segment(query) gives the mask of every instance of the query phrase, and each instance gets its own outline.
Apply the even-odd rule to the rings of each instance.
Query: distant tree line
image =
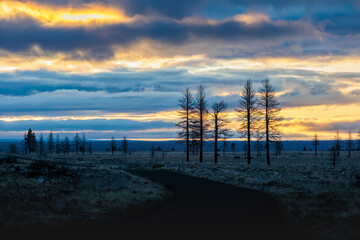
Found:
[[[209,110],[204,86],[200,85],[197,89],[195,96],[187,87],[179,100],[179,105],[180,109],[178,112],[180,119],[175,125],[180,129],[178,136],[180,142],[186,144],[186,161],[189,161],[191,149],[194,155],[195,150],[199,150],[199,161],[203,163],[203,146],[205,141],[210,140],[214,140],[214,162],[218,163],[218,141],[222,140],[224,153],[226,146],[226,140],[234,136],[234,132],[230,130],[230,126],[231,122],[228,113],[229,109],[227,103],[223,100],[212,103]],[[258,150],[258,155],[261,148],[261,140],[265,139],[265,148],[267,155],[267,164],[270,165],[270,144],[274,142],[276,149],[276,153],[281,155],[282,141],[281,143],[282,134],[279,129],[282,118],[279,114],[281,109],[278,102],[275,94],[275,90],[268,79],[264,80],[258,92],[253,89],[253,83],[249,78],[246,82],[242,91],[236,111],[238,115],[238,121],[240,125],[238,132],[242,138],[246,138],[246,142],[245,151],[247,155],[247,163],[251,164],[251,143],[253,138],[256,137],[256,146]],[[235,145],[232,145],[233,151],[235,155]]]
[[[85,134],[79,135],[79,133],[76,133],[71,141],[67,136],[61,140],[58,133],[55,139],[52,130],[48,136],[46,141],[41,133],[38,141],[35,133],[31,128],[24,134],[23,143],[23,150],[25,154],[38,154],[42,155],[49,154],[68,154],[71,152],[84,155],[85,153],[92,154],[93,152],[92,141],[87,141]],[[118,149],[116,146],[116,142],[113,136],[110,142],[110,149],[106,149],[107,151],[111,151],[113,155],[115,151],[121,151],[125,156],[130,154],[129,143],[125,136],[124,137]],[[15,144],[10,144],[10,153],[19,153]]]
[[[84,155],[87,152],[92,155],[92,141],[87,141],[84,133],[81,137],[77,132],[72,141],[66,136],[62,141],[57,133],[55,139],[52,130],[49,134],[47,140],[45,140],[43,134],[40,134],[39,140],[37,140],[35,132],[30,129],[24,134],[23,143],[22,141],[24,149],[23,150],[25,154],[38,154],[42,155],[49,154],[69,154],[69,152],[73,151],[77,154],[80,153]]]

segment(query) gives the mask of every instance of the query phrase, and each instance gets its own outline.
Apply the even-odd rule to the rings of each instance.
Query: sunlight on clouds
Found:
[[[261,13],[251,13],[247,14],[240,14],[233,17],[233,19],[237,21],[242,22],[249,25],[254,24],[265,22],[269,22],[270,20],[269,16],[265,14]]]
[[[26,16],[34,19],[42,24],[42,25],[50,27],[56,26],[73,27],[83,26],[88,27],[96,26],[108,24],[125,23],[132,21],[132,19],[126,16],[123,10],[99,4],[85,4],[79,7],[62,7],[47,5],[42,5],[35,3],[16,1],[2,1],[0,4],[0,19],[13,20]]]

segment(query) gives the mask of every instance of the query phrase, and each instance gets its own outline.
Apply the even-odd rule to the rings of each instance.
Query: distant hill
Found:
[[[156,148],[160,147],[162,149],[160,150],[171,151],[174,149],[174,151],[185,151],[185,144],[181,144],[176,141],[129,141],[129,148],[133,151],[150,151],[152,146]],[[283,151],[302,151],[305,147],[308,151],[314,149],[310,141],[284,141],[283,144],[284,144]],[[21,140],[0,140],[0,151],[4,152],[8,151],[10,143],[15,143],[20,151],[23,147]],[[106,151],[106,149],[109,149],[109,145],[110,141],[96,141],[92,140],[92,147],[94,152],[99,151]],[[231,151],[230,145],[235,142],[236,151],[242,151],[244,148],[244,141],[227,141],[227,151]],[[320,145],[318,147],[318,151],[324,151],[330,149],[334,141],[320,141]],[[204,146],[204,151],[213,151],[213,142],[207,142]],[[116,144],[118,148],[121,144],[121,140],[117,140]],[[222,150],[223,145],[220,141],[219,148]]]

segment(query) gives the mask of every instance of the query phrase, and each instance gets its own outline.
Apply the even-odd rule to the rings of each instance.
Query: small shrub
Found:
[[[154,169],[158,168],[162,168],[165,166],[162,164],[156,164],[151,167]]]

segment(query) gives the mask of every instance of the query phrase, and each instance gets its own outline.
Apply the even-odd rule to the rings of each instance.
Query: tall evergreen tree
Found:
[[[64,140],[63,146],[64,144],[63,150],[64,154],[69,154],[71,145],[70,142],[69,138],[66,136]]]
[[[76,133],[73,140],[74,144],[74,146],[76,154],[78,154],[81,143],[80,137],[78,133]]]
[[[39,142],[39,146],[38,150],[40,155],[42,155],[46,153],[45,146],[45,144],[43,134],[41,134],[40,137]]]
[[[56,154],[60,154],[62,150],[61,147],[61,142],[59,136],[59,134],[56,135],[56,139],[55,148]]]
[[[190,137],[191,129],[191,120],[194,108],[194,100],[189,88],[186,88],[182,96],[179,100],[178,104],[181,108],[178,112],[178,113],[180,117],[180,121],[176,123],[176,126],[180,128],[180,130],[178,133],[178,138],[181,139],[181,142],[185,141],[186,145],[186,161],[189,162],[190,158],[190,141],[191,135]]]
[[[275,90],[272,86],[269,79],[265,79],[262,83],[262,85],[259,91],[260,94],[259,105],[262,111],[262,116],[265,124],[265,140],[266,140],[265,144],[266,152],[267,164],[270,165],[270,142],[278,140],[282,135],[279,129],[280,124],[283,118],[279,116],[281,109],[279,105],[278,101],[275,95]]]
[[[51,154],[53,153],[54,147],[54,141],[53,132],[51,131],[48,137],[48,153]]]

